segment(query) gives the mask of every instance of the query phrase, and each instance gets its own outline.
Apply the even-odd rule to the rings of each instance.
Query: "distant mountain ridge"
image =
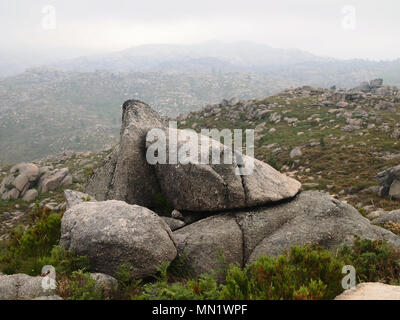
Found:
[[[327,57],[322,57],[297,49],[288,49],[274,48],[268,45],[249,42],[242,42],[226,43],[213,41],[196,44],[153,44],[137,46],[113,53],[80,57],[51,64],[49,66],[58,70],[67,71],[92,72],[102,70],[113,72],[152,72],[175,73],[196,73],[215,74],[239,72],[244,73],[260,73],[269,76],[277,76],[288,80],[307,84],[319,87],[327,87],[333,85],[349,88],[356,86],[360,81],[377,77],[384,78],[387,84],[400,85],[400,59],[389,61],[374,61],[359,59],[344,60]]]

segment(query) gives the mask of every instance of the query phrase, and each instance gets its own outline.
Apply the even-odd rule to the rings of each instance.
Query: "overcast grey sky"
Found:
[[[4,53],[16,51],[79,55],[98,52],[116,51],[136,45],[152,43],[195,43],[209,40],[234,41],[248,40],[283,48],[298,48],[319,55],[342,58],[392,59],[400,57],[400,17],[400,0],[281,0],[277,1],[255,0],[203,0],[199,1],[187,0],[75,0],[0,0],[0,52]]]

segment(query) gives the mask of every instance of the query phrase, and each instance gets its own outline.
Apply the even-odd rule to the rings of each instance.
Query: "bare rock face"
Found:
[[[155,213],[148,209],[137,205],[130,205],[124,202],[115,200],[100,202],[85,202],[74,206],[66,211],[62,219],[60,245],[80,255],[89,256],[91,268],[96,272],[114,275],[121,265],[128,263],[132,266],[132,276],[140,278],[156,274],[158,266],[164,262],[172,261],[176,256],[177,252],[171,231],[167,224]]]
[[[95,171],[93,175],[89,177],[85,187],[85,191],[96,198],[97,200],[102,201],[108,200],[110,191],[111,191],[114,174],[119,152],[119,146],[116,146],[108,155],[104,160],[101,166]]]
[[[175,231],[174,234],[177,244],[178,254],[184,254],[189,271],[196,275],[199,275],[214,270],[218,267],[218,255],[223,253],[224,259],[227,263],[243,263],[243,253],[242,234],[238,224],[236,223],[235,218],[229,215],[219,215],[204,219]]]
[[[74,206],[84,202],[95,201],[97,201],[87,194],[80,192],[72,190],[66,190],[65,189],[64,194],[66,201],[66,210],[67,210]]]
[[[167,164],[158,163],[154,165],[157,177],[162,193],[176,210],[197,211],[216,211],[229,209],[250,207],[275,202],[294,197],[301,188],[301,184],[297,181],[280,173],[267,164],[244,155],[239,159],[238,154],[226,146],[208,137],[201,135],[197,135],[197,139],[188,140],[185,130],[165,130],[166,142],[166,154],[169,155],[170,140],[169,133],[176,135],[178,154],[184,147],[195,151],[194,144],[198,145],[197,163],[193,161],[183,165],[181,160],[176,164],[170,164],[171,160],[167,158]],[[220,164],[213,164],[212,154],[219,154]],[[231,164],[224,164],[225,155],[231,153]],[[247,169],[251,169],[248,174],[240,175]],[[150,148],[152,143],[148,141],[145,147]],[[203,145],[209,146],[208,150],[201,147]]]
[[[27,191],[34,185],[37,180],[39,176],[39,168],[35,164],[31,163],[21,163],[12,167],[9,175],[4,178],[0,187],[0,194],[3,200],[16,199],[24,196]]]
[[[379,283],[368,282],[366,283],[360,283],[355,287],[347,290],[335,298],[335,300],[400,300],[400,286],[390,285]]]
[[[91,194],[98,200],[102,200],[113,199],[125,201],[128,203],[141,205],[149,207],[153,207],[154,201],[159,191],[158,184],[153,169],[146,160],[145,143],[146,133],[153,128],[163,128],[164,124],[160,116],[146,104],[137,100],[128,100],[123,105],[123,111],[120,143],[118,148],[114,150],[101,168],[97,170],[89,180],[85,188],[85,192]]]
[[[314,191],[307,191],[297,195],[293,200],[275,205],[222,214],[217,214],[184,227],[174,232],[179,253],[188,255],[188,266],[198,274],[212,270],[216,263],[215,257],[219,250],[223,250],[225,256],[229,257],[229,262],[238,263],[242,265],[253,262],[261,255],[277,256],[294,245],[318,244],[330,250],[334,250],[343,245],[353,245],[355,235],[372,240],[383,239],[400,248],[400,238],[386,229],[373,225],[354,208],[335,199],[326,193]]]

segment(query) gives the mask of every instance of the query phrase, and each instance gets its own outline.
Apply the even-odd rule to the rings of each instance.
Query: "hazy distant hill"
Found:
[[[0,150],[8,150],[0,153],[0,163],[10,163],[35,159],[67,149],[80,150],[96,150],[115,140],[118,136],[120,126],[121,106],[124,101],[131,98],[140,99],[150,104],[163,115],[171,116],[197,109],[211,102],[217,102],[226,97],[236,96],[242,98],[263,97],[298,84],[278,77],[246,73],[233,73],[219,74],[142,72],[114,73],[106,71],[92,72],[64,72],[46,69],[35,69],[16,76],[0,79]]]
[[[138,46],[118,52],[102,55],[82,57],[53,64],[52,67],[65,71],[87,71],[106,70],[116,72],[174,72],[191,73],[195,72],[206,73],[248,72],[272,75],[315,86],[327,87],[334,84],[340,87],[353,87],[361,81],[376,77],[384,77],[389,84],[400,85],[400,60],[382,62],[363,60],[342,60],[325,57],[319,57],[304,51],[296,49],[285,49],[273,48],[266,45],[249,42],[224,43],[220,42],[207,42],[202,44],[184,45],[173,45],[167,44]]]

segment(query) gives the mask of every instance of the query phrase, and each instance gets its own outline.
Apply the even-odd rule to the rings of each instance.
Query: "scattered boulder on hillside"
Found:
[[[365,282],[367,283],[360,283],[355,287],[347,290],[335,298],[335,300],[400,300],[400,286],[394,285],[390,285],[379,283]]]
[[[395,210],[390,212],[389,212],[381,214],[381,215],[373,220],[372,219],[372,223],[383,224],[391,222],[394,223],[399,223],[400,221],[400,210]]]
[[[0,300],[18,300],[22,299],[26,300],[35,298],[40,297],[52,295],[54,294],[53,290],[49,289],[44,289],[42,285],[44,278],[39,276],[35,277],[30,276],[25,274],[15,274],[13,275],[0,275]]]
[[[290,153],[290,158],[292,159],[297,157],[301,157],[302,156],[302,152],[301,147],[296,147],[292,149]]]
[[[58,188],[67,186],[71,185],[73,181],[72,177],[69,173],[69,168],[63,168],[61,169],[50,170],[48,169],[44,170],[42,175],[41,175],[38,183],[38,187],[40,191],[44,193],[55,190]]]
[[[384,196],[389,196],[395,199],[400,199],[400,165],[393,167],[381,172],[377,175],[378,180],[379,179],[381,187],[379,191],[379,195],[383,197]]]
[[[62,220],[60,245],[80,255],[85,255],[89,257],[92,271],[114,275],[122,264],[128,263],[132,265],[132,277],[141,278],[155,274],[159,265],[173,260],[177,253],[172,233],[169,227],[157,214],[146,208],[135,205],[130,205],[124,202],[115,200],[100,202],[85,202],[74,206],[64,213]]]
[[[37,180],[39,176],[39,167],[34,164],[30,163],[21,163],[12,167],[9,174],[4,178],[0,187],[0,194],[2,199],[5,200],[22,198],[29,189],[34,185]]]
[[[187,135],[184,130],[165,130],[166,142],[166,154],[169,155],[169,132],[177,137],[177,150],[181,150],[184,145],[189,146],[189,150],[197,150],[198,154],[194,155],[198,162],[205,158],[204,164],[196,163],[180,164],[154,164],[155,171],[162,193],[166,198],[177,210],[196,211],[215,211],[227,209],[250,207],[282,200],[290,198],[296,195],[302,185],[297,181],[280,173],[267,164],[247,156],[243,156],[243,164],[239,163],[237,153],[226,146],[206,136],[194,134],[196,139],[185,139]],[[250,174],[239,175],[244,168],[250,169],[252,161],[254,165],[253,170]],[[219,155],[221,164],[212,164],[212,154]],[[231,164],[224,164],[224,157],[229,152],[231,156]],[[208,150],[201,147],[196,148],[199,141],[201,146],[209,146]],[[149,143],[145,147],[149,147],[153,144]]]
[[[22,198],[25,201],[30,202],[35,200],[38,196],[38,190],[41,192],[46,192],[54,190],[58,188],[72,184],[72,177],[69,173],[68,168],[58,169],[54,170],[50,167],[42,167],[40,168],[36,165],[32,163],[21,163],[12,167],[9,174],[4,178],[0,187],[0,194],[2,199],[6,200]]]
[[[27,191],[22,198],[23,201],[30,202],[34,201],[38,196],[38,191],[35,189],[31,189]]]
[[[395,139],[399,139],[400,137],[400,128],[395,128],[392,133],[391,136],[391,138]]]
[[[292,200],[281,204],[212,216],[184,227],[174,232],[179,254],[185,254],[190,268],[197,274],[211,270],[216,264],[216,256],[221,249],[230,262],[242,264],[254,262],[259,255],[277,256],[284,250],[294,245],[305,245],[315,243],[332,250],[344,244],[351,245],[355,235],[370,239],[384,239],[400,248],[400,238],[387,230],[370,224],[369,220],[365,218],[353,207],[337,200],[325,193],[314,191],[307,191],[299,194]]]
[[[163,128],[165,125],[159,114],[146,104],[137,100],[128,100],[123,105],[123,111],[121,133],[119,147],[114,150],[100,169],[97,170],[89,179],[84,191],[92,195],[98,200],[102,200],[113,199],[125,201],[128,203],[141,205],[149,207],[153,207],[155,198],[159,192],[158,184],[152,168],[148,163],[146,159],[145,144],[146,133],[153,128]]]

